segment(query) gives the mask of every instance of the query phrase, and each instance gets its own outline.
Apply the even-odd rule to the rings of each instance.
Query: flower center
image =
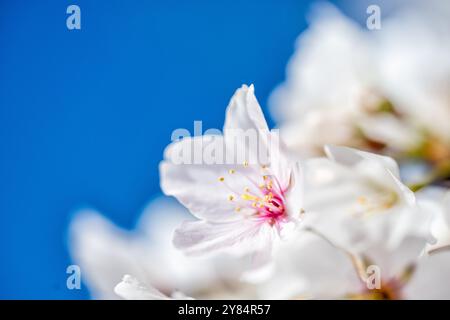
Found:
[[[276,177],[264,175],[263,177],[264,183],[258,186],[261,194],[260,196],[250,193],[248,190],[240,196],[245,201],[247,201],[250,206],[256,210],[258,217],[269,221],[269,223],[274,224],[279,218],[283,217],[285,213],[284,196],[284,192],[280,187]]]
[[[268,168],[265,166],[261,166],[263,173],[255,174],[256,173],[245,175],[250,184],[244,188],[243,192],[233,191],[233,189],[229,187],[227,188],[233,193],[228,196],[228,200],[236,203],[235,211],[240,212],[244,210],[250,211],[255,216],[267,222],[272,226],[286,216],[285,197],[285,191],[276,177],[268,172]],[[224,177],[220,177],[219,180],[227,185]],[[229,174],[235,174],[236,170],[229,170]],[[252,180],[252,176],[257,177],[257,180]],[[244,163],[244,167],[246,168],[249,166]]]

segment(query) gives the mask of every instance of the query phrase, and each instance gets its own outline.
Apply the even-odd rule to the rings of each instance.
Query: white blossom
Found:
[[[195,255],[224,251],[239,255],[251,255],[251,268],[265,264],[270,258],[274,242],[288,234],[295,228],[302,216],[302,178],[299,164],[290,160],[284,153],[281,146],[277,148],[269,148],[269,142],[277,133],[270,132],[260,107],[254,95],[254,87],[245,85],[236,91],[227,108],[224,129],[224,136],[216,137],[211,142],[209,137],[186,138],[169,146],[166,151],[165,158],[160,167],[162,189],[168,195],[175,196],[198,220],[184,223],[175,231],[174,242],[175,246],[187,253]],[[241,163],[225,164],[177,164],[172,160],[174,152],[194,143],[199,139],[203,142],[217,143],[226,150],[234,149],[235,145],[246,146],[244,139],[235,140],[230,134],[236,130],[251,131],[256,133],[269,157],[269,163],[245,160]],[[246,155],[256,154],[256,150],[244,148]]]

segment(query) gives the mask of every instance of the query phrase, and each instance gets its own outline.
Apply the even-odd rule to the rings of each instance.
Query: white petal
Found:
[[[254,88],[252,84],[249,88],[244,84],[240,89],[238,89],[232,98],[227,108],[224,129],[224,135],[227,146],[227,152],[231,152],[231,150],[240,150],[241,157],[246,157],[240,161],[246,161],[252,164],[268,164],[272,162],[272,153],[279,151],[279,136],[270,132],[260,106],[254,94]]]
[[[245,188],[254,184],[248,177],[251,168],[243,168],[242,164],[239,166],[215,164],[176,164],[171,160],[174,149],[183,148],[183,145],[190,145],[204,139],[203,137],[197,137],[195,138],[186,138],[179,142],[172,143],[166,150],[166,160],[160,164],[160,171],[161,187],[165,194],[174,196],[198,218],[213,221],[228,221],[235,220],[239,217],[233,213],[236,207],[236,203],[228,200],[230,195],[237,199],[243,193]],[[216,143],[222,143],[224,139],[216,137]],[[229,174],[230,169],[237,174]]]
[[[389,157],[363,151],[352,148],[346,147],[335,146],[327,145],[325,149],[326,154],[333,160],[344,165],[351,167],[358,165],[361,161],[368,160],[377,163],[391,172],[395,177],[399,178],[399,168],[395,160]]]
[[[428,187],[417,192],[418,200],[425,209],[433,213],[433,219],[431,225],[431,232],[436,241],[435,243],[428,245],[427,251],[432,251],[437,250],[442,247],[450,246],[450,193],[447,189],[439,187]]]
[[[372,243],[385,243],[392,249],[399,245],[406,236],[416,236],[422,238],[424,242],[432,240],[429,229],[433,214],[419,204],[408,201],[385,205],[384,190],[374,190],[370,183],[360,177],[357,171],[344,168],[338,164],[322,159],[305,162],[305,167],[305,212],[303,225],[315,228],[341,246],[361,253]],[[388,170],[387,172],[394,184],[397,180]],[[361,196],[370,204],[359,203]]]
[[[221,250],[242,256],[256,251],[265,250],[271,251],[270,246],[273,236],[273,230],[268,224],[252,219],[242,219],[241,221],[222,223],[215,223],[202,221],[188,222],[183,223],[175,232],[174,237],[174,245],[188,254],[196,255],[210,253],[214,251]]]
[[[141,268],[145,273],[146,277],[139,277],[143,282],[152,286],[165,292],[170,292],[176,289],[189,293],[203,290],[206,287],[211,283],[218,280],[214,268],[215,261],[203,259],[194,259],[190,258],[175,248],[172,243],[173,233],[178,226],[184,221],[190,220],[194,219],[187,209],[185,208],[173,198],[165,197],[159,197],[151,201],[151,202],[145,209],[139,221],[138,228],[134,231],[135,237],[134,241],[129,243],[129,250],[133,252],[139,262]],[[183,264],[183,268],[178,267]]]
[[[273,278],[267,282],[262,287],[262,299],[301,299],[310,298],[329,299],[344,298],[346,294],[357,293],[362,289],[362,284],[351,262],[350,258],[341,251],[332,246],[326,241],[319,237],[310,233],[304,232],[292,241],[282,243],[277,249],[274,256],[275,269]]]
[[[407,124],[406,121],[398,119],[394,115],[385,113],[380,115],[372,115],[363,119],[358,123],[364,131],[364,134],[369,138],[375,141],[382,142],[397,151],[403,152],[411,150],[418,147],[418,144],[422,143],[422,138],[418,131],[413,127]]]
[[[442,252],[430,256],[426,255],[421,258],[417,265],[415,272],[405,288],[405,298],[412,299],[450,299],[450,251]]]
[[[169,248],[173,232],[183,221],[194,219],[187,209],[183,206],[175,199],[161,195],[150,201],[143,211],[139,218],[137,225],[136,232],[145,237],[145,241],[150,242],[154,242],[158,247],[167,242]]]
[[[443,217],[445,221],[446,232],[439,234],[439,238],[436,239],[440,242],[441,246],[444,245],[448,247],[450,246],[450,191],[447,191],[442,202],[443,212]]]
[[[125,275],[120,283],[115,286],[114,291],[117,295],[127,300],[169,300],[170,298],[154,288],[150,287],[149,288],[143,285],[135,278],[129,275]]]
[[[290,179],[290,186],[286,194],[286,202],[285,204],[289,215],[296,218],[300,218],[304,212],[304,182],[302,170],[299,163],[296,163],[293,168]]]
[[[172,293],[171,298],[175,300],[194,300],[194,298],[188,296],[182,292],[178,291],[176,291]]]
[[[407,235],[403,237],[402,241],[394,246],[389,243],[389,239],[386,241],[381,240],[382,234],[379,239],[371,243],[363,253],[372,263],[380,268],[381,276],[384,279],[390,279],[399,276],[404,273],[405,269],[416,263],[423,252],[426,243],[423,237],[411,236]]]
[[[270,133],[270,138],[279,141],[277,146],[272,145],[270,155],[270,171],[275,175],[282,186],[287,186],[291,181],[291,177],[295,176],[298,187],[302,184],[302,174],[301,169],[298,163],[299,159],[291,154],[289,152],[287,148],[280,139],[279,132],[274,131]]]
[[[404,201],[409,205],[415,205],[415,197],[413,192],[400,181],[399,174],[399,169],[397,163],[392,158],[371,153],[358,150],[353,148],[332,146],[326,146],[325,151],[329,158],[347,167],[351,170],[354,170],[355,174],[372,181],[383,188],[390,189],[398,195],[402,201]]]
[[[237,90],[231,99],[226,112],[226,118],[224,127],[224,131],[231,129],[239,129],[246,130],[250,129],[260,131],[267,131],[269,130],[260,106],[254,94],[254,86],[252,85],[248,86],[244,85],[239,89]]]

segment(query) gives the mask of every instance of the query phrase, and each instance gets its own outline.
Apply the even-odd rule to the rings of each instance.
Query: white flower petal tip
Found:
[[[415,194],[405,185],[400,180],[399,168],[397,162],[392,158],[352,148],[339,146],[325,145],[324,150],[328,158],[335,162],[356,172],[372,181],[377,185],[381,187],[387,191],[391,190],[399,199],[410,206],[416,206]]]
[[[140,283],[137,279],[129,275],[124,275],[122,281],[114,287],[114,292],[120,297],[127,300],[169,300],[170,298],[154,288],[148,288]]]
[[[227,135],[227,131],[232,130],[255,130],[265,132],[269,132],[269,129],[263,113],[254,93],[254,86],[241,85],[241,88],[237,89],[235,93],[230,100],[226,110],[226,118],[224,126],[225,135]]]
[[[351,166],[355,165],[364,160],[370,161],[379,164],[384,167],[388,170],[397,178],[399,178],[399,170],[398,165],[396,161],[390,157],[376,154],[360,150],[353,148],[342,146],[329,145],[325,145],[324,148],[325,154],[332,160],[345,165]]]
[[[432,213],[417,201],[414,193],[402,183],[396,174],[398,168],[396,162],[390,158],[346,147],[326,146],[325,151],[329,159],[308,162],[308,179],[306,183],[307,195],[305,195],[307,210],[312,211],[314,215],[307,215],[315,218],[308,221],[313,229],[317,231],[338,246],[350,252],[362,253],[385,268],[396,270],[416,260],[425,247],[428,241],[432,241],[429,227],[432,217]],[[327,175],[331,170],[332,174],[327,179],[317,179],[316,175]],[[407,251],[404,243],[413,243],[412,249]],[[399,257],[395,259],[388,256],[395,252]],[[406,251],[405,255],[400,259],[399,251]]]

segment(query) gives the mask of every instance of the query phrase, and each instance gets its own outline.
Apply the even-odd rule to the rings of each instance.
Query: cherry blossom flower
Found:
[[[434,212],[429,207],[429,203],[425,199],[418,201],[412,191],[401,182],[397,163],[391,158],[345,147],[328,146],[324,149],[328,158],[309,160],[305,165],[305,210],[309,213],[305,216],[304,225],[313,228],[338,245],[356,253],[365,252],[371,243],[383,241],[387,246],[396,247],[406,236],[419,240],[418,246],[424,247],[426,242],[434,242],[430,230]]]
[[[431,1],[425,5],[418,3],[406,5],[383,21],[383,28],[374,33],[363,28],[330,5],[322,5],[315,11],[310,26],[297,40],[297,49],[287,66],[286,80],[273,93],[270,100],[271,109],[278,122],[283,140],[292,150],[304,155],[321,155],[325,144],[343,145],[392,155],[399,159],[409,157],[412,153],[435,164],[450,160],[450,138],[448,81],[450,74],[448,37],[450,5],[441,1]],[[424,44],[417,49],[417,43]]]
[[[273,242],[287,235],[299,222],[303,213],[302,204],[302,179],[300,165],[289,158],[284,152],[282,144],[274,148],[271,142],[277,139],[277,133],[269,130],[263,114],[254,94],[254,87],[243,85],[233,96],[227,108],[223,136],[204,136],[184,139],[173,143],[166,149],[165,160],[160,164],[161,186],[166,194],[176,197],[199,220],[184,223],[175,231],[174,240],[175,246],[189,254],[204,254],[219,251],[228,251],[238,255],[251,253],[253,266],[257,266],[267,261],[271,254]],[[202,152],[213,145],[226,153],[237,148],[243,151],[246,156],[241,163],[211,164],[177,164],[173,159],[174,155],[199,141],[203,143]],[[247,144],[244,136],[235,135],[235,131],[250,133],[254,133],[257,137],[264,154],[268,154],[268,162],[263,162],[256,154],[261,154],[261,150],[254,150]]]

